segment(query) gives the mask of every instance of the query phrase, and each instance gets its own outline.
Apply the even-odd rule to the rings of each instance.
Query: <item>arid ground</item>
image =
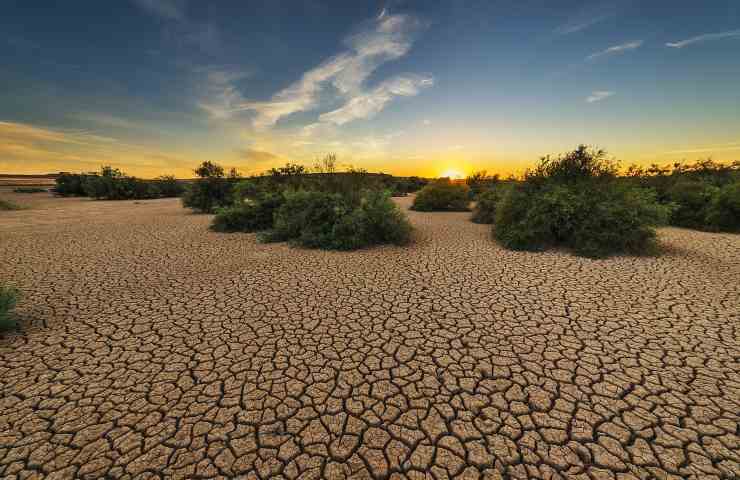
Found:
[[[343,253],[298,249],[282,244],[258,244],[252,234],[215,234],[207,229],[211,217],[188,213],[177,200],[104,202],[0,193],[33,209],[0,213],[0,280],[16,282],[25,295],[17,310],[23,328],[0,339],[0,477],[5,478],[382,478],[456,478],[727,479],[740,477],[740,237],[676,229],[660,230],[665,252],[658,258],[619,257],[594,261],[555,252],[537,254],[505,251],[490,240],[489,227],[470,223],[466,213],[407,213],[416,229],[414,245]]]

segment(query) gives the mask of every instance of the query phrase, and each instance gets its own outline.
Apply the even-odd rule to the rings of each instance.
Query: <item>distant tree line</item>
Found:
[[[110,200],[147,199],[180,196],[184,190],[184,183],[170,175],[161,176],[152,180],[146,180],[127,175],[119,169],[108,166],[102,166],[99,172],[77,173],[60,173],[56,180],[56,185],[52,192],[62,196],[79,196]]]

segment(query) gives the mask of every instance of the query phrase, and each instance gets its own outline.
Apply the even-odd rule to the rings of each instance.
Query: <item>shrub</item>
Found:
[[[0,285],[0,330],[7,330],[15,326],[15,322],[12,321],[12,311],[15,307],[19,296],[19,292],[14,286]]]
[[[206,161],[193,171],[199,178],[186,187],[182,197],[183,206],[190,208],[202,213],[213,213],[217,208],[226,207],[231,203],[231,198],[232,188],[236,178],[230,179],[224,178],[224,171],[222,167],[209,161]]]
[[[14,194],[15,193],[22,193],[26,194],[39,193],[47,192],[48,190],[44,188],[34,187],[18,187],[13,189]]]
[[[87,196],[84,186],[85,180],[90,174],[61,173],[55,180],[56,185],[54,189],[55,193],[62,196]]]
[[[697,180],[687,180],[676,182],[668,191],[668,200],[675,205],[670,224],[682,227],[702,229],[706,226],[706,217],[713,198],[720,189],[708,183]]]
[[[478,194],[471,219],[474,223],[485,224],[490,224],[494,223],[497,204],[503,199],[510,188],[508,185],[503,185],[499,184]]]
[[[740,181],[738,181],[724,186],[714,194],[710,204],[707,209],[706,219],[706,223],[710,228],[721,231],[734,232],[740,232]]]
[[[280,207],[283,202],[283,194],[265,194],[256,199],[244,199],[240,203],[218,209],[211,226],[211,230],[222,232],[244,232],[248,233],[266,230],[272,228],[274,212]]]
[[[616,178],[616,163],[606,159],[604,152],[581,146],[573,152],[556,158],[544,157],[536,169],[526,172],[523,182],[510,190],[496,206],[494,235],[504,247],[520,250],[535,250],[561,246],[569,248],[576,254],[589,257],[602,257],[615,253],[650,253],[655,247],[655,226],[665,223],[669,218],[671,207],[657,203],[655,192],[618,182]]]
[[[10,201],[2,199],[0,199],[0,211],[22,210],[22,207]]]
[[[184,191],[184,184],[171,175],[163,175],[154,180],[154,185],[160,197],[178,197],[182,195]]]
[[[469,188],[469,195],[471,199],[476,199],[481,194],[493,188],[499,182],[499,175],[497,174],[490,176],[488,175],[486,170],[482,170],[473,173],[466,177],[465,183]]]
[[[411,227],[404,215],[392,201],[387,193],[379,191],[367,191],[362,194],[358,205],[354,205],[350,199],[336,193],[299,190],[301,191],[285,191],[284,202],[274,214],[274,228],[258,237],[263,241],[269,242],[280,241],[290,241],[303,247],[339,250],[351,250],[378,244],[406,244],[410,239]]]
[[[418,211],[468,211],[469,198],[468,187],[463,184],[454,184],[448,181],[440,180],[429,184],[419,191],[414,200],[411,209]]]

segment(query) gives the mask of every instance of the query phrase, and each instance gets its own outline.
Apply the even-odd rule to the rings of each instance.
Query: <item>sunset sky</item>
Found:
[[[337,153],[340,163],[393,174],[435,176],[451,169],[467,173],[479,169],[505,174],[520,171],[543,154],[562,152],[584,142],[602,147],[626,164],[666,163],[709,156],[722,161],[740,159],[740,1],[461,0],[389,1],[228,1],[162,0],[68,1],[5,0],[0,8],[0,174],[92,170],[109,163],[131,174],[148,177],[169,173],[188,178],[201,160],[212,160],[250,175],[289,161],[309,165],[328,152]]]

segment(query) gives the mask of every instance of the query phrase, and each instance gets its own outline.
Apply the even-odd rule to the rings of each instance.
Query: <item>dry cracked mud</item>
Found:
[[[23,329],[0,339],[0,478],[423,478],[734,479],[740,476],[740,237],[666,228],[660,234],[667,253],[658,258],[618,257],[594,262],[557,252],[535,254],[503,250],[490,240],[488,227],[472,224],[465,213],[408,213],[417,230],[415,245],[342,253],[257,244],[253,235],[208,232],[209,217],[189,214],[175,200],[107,202],[38,199],[35,210],[0,213],[0,259],[2,280],[13,280],[26,294],[18,309]]]

